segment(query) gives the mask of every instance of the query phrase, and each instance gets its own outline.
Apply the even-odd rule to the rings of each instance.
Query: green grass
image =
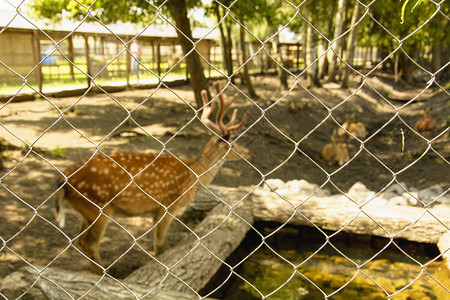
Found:
[[[87,72],[85,61],[79,60],[81,61],[75,61],[77,68],[73,67],[74,71],[73,77],[70,73],[70,64],[61,64],[57,66],[42,65],[43,89],[63,87],[68,87],[78,85],[87,87],[88,81],[85,74],[82,72]],[[126,81],[126,64],[112,64],[107,67],[108,73],[108,78],[99,77],[95,79],[96,84],[103,84]],[[20,90],[21,86],[20,83],[14,84],[0,83],[0,94],[14,94],[18,92],[32,92],[39,89],[37,83],[29,82],[29,86],[25,86]],[[166,80],[172,77],[186,76],[186,64],[182,63],[177,67],[177,71],[170,71],[167,75],[166,73],[169,67],[167,62],[160,63],[161,69],[160,77],[165,75],[164,79]],[[140,66],[140,80],[157,79],[157,70],[153,69],[154,65],[153,63],[145,63],[146,69],[142,66]],[[136,75],[131,71],[129,80],[136,80]],[[211,75],[215,75],[219,74],[215,69],[211,69]],[[209,70],[206,67],[205,74],[209,75]],[[153,72],[147,71],[147,69],[152,71]]]

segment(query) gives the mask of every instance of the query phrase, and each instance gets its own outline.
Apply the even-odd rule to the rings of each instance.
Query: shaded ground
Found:
[[[302,179],[321,185],[334,192],[345,191],[359,180],[374,191],[378,191],[395,179],[409,187],[423,188],[437,184],[448,189],[450,147],[448,141],[449,99],[448,95],[437,89],[429,89],[422,93],[424,86],[412,87],[392,84],[393,80],[389,75],[379,74],[368,79],[368,84],[361,89],[356,81],[350,90],[343,90],[334,84],[326,84],[321,88],[307,91],[297,85],[289,93],[279,90],[276,78],[259,78],[254,82],[260,98],[252,101],[241,95],[237,105],[240,117],[245,109],[250,113],[245,132],[238,138],[239,144],[246,146],[253,153],[248,162],[244,161],[226,163],[213,183],[218,185],[251,187],[260,184],[263,178]],[[53,266],[73,270],[89,271],[89,263],[67,242],[76,236],[79,224],[77,216],[71,213],[64,232],[55,229],[53,213],[54,202],[53,197],[59,170],[96,151],[111,152],[127,151],[136,152],[169,151],[174,154],[191,157],[199,154],[212,133],[195,118],[194,101],[189,86],[171,89],[137,90],[83,97],[54,98],[29,102],[8,103],[0,109],[1,124],[0,135],[10,146],[4,153],[0,196],[3,212],[0,216],[0,237],[8,243],[0,249],[0,279],[27,263]],[[101,247],[101,255],[106,263],[115,263],[110,272],[115,276],[123,277],[150,259],[142,249],[152,249],[152,235],[148,233],[140,238],[138,247],[133,239],[121,226],[137,237],[145,233],[153,223],[146,218],[136,217],[127,219],[119,218],[118,223],[109,225]],[[336,174],[337,166],[326,166],[320,158],[321,149],[328,142],[333,131],[349,112],[354,112],[359,120],[365,124],[369,135],[363,147],[356,141],[350,141],[349,150],[353,160]],[[410,130],[418,119],[422,108],[432,108],[432,115],[438,120],[436,129],[421,136]],[[167,243],[168,248],[189,233],[185,226],[174,221]],[[71,107],[71,111],[61,116],[55,107]],[[230,85],[225,92],[230,96],[237,90]],[[29,152],[24,143],[32,144],[36,152]],[[238,84],[237,88],[244,92],[244,88]],[[434,141],[428,145],[427,139]]]

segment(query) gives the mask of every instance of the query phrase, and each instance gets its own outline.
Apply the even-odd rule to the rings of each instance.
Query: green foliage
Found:
[[[29,5],[33,13],[40,18],[46,18],[53,21],[58,21],[63,18],[84,19],[88,14],[106,24],[120,21],[125,22],[140,23],[161,22],[161,19],[155,18],[161,9],[162,12],[166,17],[171,14],[164,3],[168,1],[158,0],[135,0],[121,1],[99,0],[33,0]],[[186,0],[186,4],[189,9],[197,6],[202,2],[199,0]],[[94,21],[95,19],[88,17],[86,21]]]
[[[413,1],[407,0],[400,1],[384,0],[368,1],[360,1],[367,6],[363,8],[363,19],[359,22],[358,31],[358,44],[362,46],[375,46],[389,54],[401,44],[403,50],[412,55],[426,49],[426,46],[435,45],[448,46],[450,42],[450,36],[447,16],[450,14],[449,1],[444,1],[437,3],[433,1],[417,0]],[[287,2],[283,0],[258,0],[252,1],[214,0],[207,5],[199,0],[185,0],[188,8],[203,7],[208,15],[215,18],[215,9],[219,8],[223,14],[229,11],[226,21],[233,25],[234,30],[238,29],[236,20],[244,24],[258,39],[265,40],[271,36],[282,26],[288,26],[295,33],[303,35],[305,19],[315,27],[317,37],[322,40],[322,35],[328,39],[332,39],[337,4],[335,0],[312,1],[292,0]],[[132,0],[128,1],[90,0],[32,0],[31,5],[32,10],[38,18],[60,19],[66,17],[81,19],[91,15],[105,23],[120,21],[127,22],[141,22],[145,23],[162,21],[162,17],[154,19],[158,12],[168,16],[167,1],[159,0]],[[351,18],[353,5],[347,5],[347,19]],[[85,20],[94,20],[91,16]],[[408,15],[408,11],[415,12]],[[344,30],[348,29],[347,23]]]
[[[76,109],[73,111],[75,115],[79,116],[83,115],[83,111],[78,109]]]
[[[89,14],[98,19],[104,23],[110,23],[119,21],[128,22],[147,22],[153,19],[158,8],[159,1],[131,0],[130,1],[88,0],[33,0],[30,5],[31,10],[39,17],[47,18],[53,21],[57,21],[66,18],[82,19]],[[91,18],[87,18],[88,21],[95,21]]]
[[[424,49],[429,45],[441,44],[443,46],[449,45],[448,20],[442,15],[448,15],[449,11],[449,5],[445,2],[439,7],[431,1],[418,0],[414,5],[408,1],[402,3],[398,1],[384,0],[378,0],[369,6],[369,12],[359,27],[358,32],[358,44],[364,46],[374,46],[383,49],[386,53],[390,53],[401,44],[403,49],[411,55],[418,53]],[[404,18],[405,13],[410,6],[413,13]],[[440,12],[436,11],[440,8]]]

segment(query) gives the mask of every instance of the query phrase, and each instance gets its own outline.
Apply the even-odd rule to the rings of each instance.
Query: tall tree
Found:
[[[332,47],[333,51],[329,51],[330,55],[328,70],[329,81],[336,81],[338,56],[341,50],[343,39],[341,36],[343,32],[344,22],[344,18],[346,7],[346,0],[339,0],[338,5],[335,24],[335,28],[333,42],[334,40]]]
[[[233,42],[232,37],[232,27],[233,23],[236,24],[235,29],[238,27],[238,31],[234,33],[237,38],[235,41],[236,46],[236,50],[240,49],[240,53],[236,51],[236,56],[241,58],[239,63],[246,63],[242,67],[241,75],[244,83],[248,91],[249,96],[253,98],[257,96],[253,86],[249,71],[249,63],[247,62],[247,44],[245,40],[246,33],[246,29],[249,26],[247,21],[252,19],[256,15],[258,10],[253,8],[257,7],[260,0],[256,0],[252,2],[244,1],[221,0],[217,0],[212,2],[212,10],[219,22],[219,29],[221,33],[222,49],[224,60],[228,75],[231,76],[233,72],[232,47]]]
[[[405,12],[404,21],[401,23],[401,13],[404,1],[377,0],[370,6],[369,11],[370,17],[378,21],[369,26],[363,25],[359,28],[360,41],[369,46],[373,46],[382,50],[382,57],[385,69],[390,68],[394,71],[398,70],[399,74],[403,80],[407,81],[411,80],[411,68],[416,68],[415,62],[426,69],[433,59],[433,52],[428,53],[430,46],[439,45],[444,49],[450,45],[450,38],[448,22],[448,16],[450,12],[450,2],[444,1],[437,3],[433,1],[421,1],[420,5],[416,7],[411,11],[418,1],[409,1],[404,11]],[[415,63],[411,60],[414,59]]]
[[[177,32],[178,39],[182,47],[184,54],[188,54],[186,58],[186,64],[191,77],[191,83],[194,93],[197,105],[197,107],[201,107],[203,103],[201,96],[201,91],[204,90],[208,91],[208,82],[204,74],[204,69],[200,57],[196,51],[192,51],[193,47],[193,40],[190,23],[187,14],[186,0],[168,0],[167,4],[178,29]]]
[[[305,38],[304,39],[305,58],[306,78],[306,86],[309,88],[315,86],[320,86],[318,74],[317,49],[317,38],[316,34],[310,24],[304,21],[304,30],[303,30]],[[306,18],[311,18],[312,14],[311,11],[311,7],[305,4],[303,13]]]
[[[243,67],[242,76],[248,91],[249,96],[256,99],[257,95],[254,89],[250,75],[247,60],[247,50],[245,37],[246,33],[244,26],[240,26],[239,31],[240,40],[241,56],[242,63],[246,63]],[[245,25],[244,21],[241,25]]]
[[[223,11],[223,7],[217,2],[214,1],[212,5],[213,10],[217,20],[219,23],[219,28],[221,44],[223,60],[226,72],[228,77],[231,78],[231,81],[234,82],[234,77],[230,77],[233,73],[232,46],[232,35],[231,37],[232,29],[232,24],[230,18],[224,18],[225,14]]]
[[[357,42],[357,23],[360,17],[361,5],[356,0],[353,12],[351,23],[351,30],[347,42],[346,52],[347,54],[345,60],[348,65],[344,67],[344,72],[342,81],[341,86],[343,88],[347,88],[348,86],[349,77],[352,65],[353,65],[353,60]]]

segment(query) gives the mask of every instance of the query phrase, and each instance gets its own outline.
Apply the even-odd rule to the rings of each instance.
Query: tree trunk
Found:
[[[157,290],[146,296],[150,288],[142,284],[130,283],[126,283],[127,289],[118,281],[108,277],[100,278],[100,276],[83,272],[67,272],[69,271],[53,268],[46,268],[43,274],[39,274],[33,267],[28,266],[20,269],[4,278],[0,286],[1,294],[10,299],[58,300],[63,299],[79,299],[94,300],[125,299],[129,300],[136,299],[130,291],[132,291],[139,299],[154,300],[171,300],[175,299],[184,300],[188,300],[199,299],[192,292],[188,294],[172,291],[167,291]],[[44,267],[34,266],[42,269]],[[57,287],[54,283],[58,283]],[[20,297],[24,293],[24,297]]]
[[[412,63],[408,57],[405,56],[407,55],[404,55],[400,57],[399,62],[401,70],[401,76],[404,81],[410,84],[412,83],[412,76],[414,68]]]
[[[321,63],[319,67],[319,71],[318,75],[319,79],[323,79],[327,73],[329,65],[329,54],[325,54],[321,60]],[[336,6],[333,5],[329,16],[330,17],[330,21],[328,22],[327,31],[327,37],[331,37],[332,35],[332,29],[333,19],[335,15],[336,10]],[[323,44],[324,49],[328,49],[329,45],[329,43],[328,39],[324,39]]]
[[[231,25],[233,25],[225,19],[221,22],[223,16],[221,15],[220,11],[220,7],[215,3],[214,8],[218,22],[220,22],[219,27],[220,37],[222,49],[222,53],[224,66],[228,77],[231,77],[231,82],[234,82],[234,78],[230,76],[233,74],[232,53]]]
[[[248,91],[250,98],[254,99],[258,96],[257,95],[253,87],[253,86],[249,72],[248,67],[248,61],[246,64],[247,58],[247,52],[245,38],[245,30],[243,26],[240,26],[240,31],[239,29],[240,37],[241,59],[242,63],[246,63],[243,67],[242,72],[243,79]]]
[[[360,5],[356,0],[351,23],[351,31],[350,31],[347,43],[347,58],[346,60],[348,65],[353,66],[354,55],[357,43],[357,23],[359,19],[360,15]],[[348,82],[351,69],[349,66],[345,66],[344,68],[343,78],[341,86],[343,88],[348,88]]]
[[[285,68],[285,65],[284,60],[282,54],[279,37],[279,34],[276,34],[272,40],[272,51],[271,53],[272,57],[276,60],[275,65],[280,81],[281,88],[286,89],[288,89],[287,77],[287,73],[284,68]],[[271,27],[273,26],[269,26],[269,32],[275,32],[277,31]]]
[[[168,0],[167,4],[175,21],[175,23],[178,29],[177,32],[178,38],[184,54],[189,54],[185,57],[188,72],[190,73],[191,82],[196,101],[197,107],[203,107],[203,102],[201,96],[201,91],[205,89],[208,93],[208,97],[210,98],[210,93],[208,87],[208,82],[204,74],[204,69],[199,55],[197,51],[193,49],[193,41],[191,29],[188,17],[187,16],[187,9],[185,0]]]
[[[345,10],[345,0],[339,0],[338,5],[335,28],[334,37],[334,41],[332,45],[332,50],[330,56],[328,69],[329,81],[336,82],[336,76],[338,68],[337,65],[337,58],[339,54],[342,47],[343,37],[340,37],[343,31],[344,18]]]
[[[432,56],[431,65],[431,71],[434,73],[438,71],[441,67],[442,65],[441,61],[442,46],[440,45],[433,45],[431,49]]]
[[[397,82],[398,82],[399,78],[399,54],[395,53],[393,54],[394,56],[394,66],[393,64],[394,70],[394,81]]]
[[[306,79],[306,87],[310,88],[314,86],[321,87],[318,75],[317,49],[317,44],[316,37],[311,26],[305,22],[305,26],[304,30],[305,34],[305,57]],[[310,16],[309,10],[305,8],[305,16]]]

